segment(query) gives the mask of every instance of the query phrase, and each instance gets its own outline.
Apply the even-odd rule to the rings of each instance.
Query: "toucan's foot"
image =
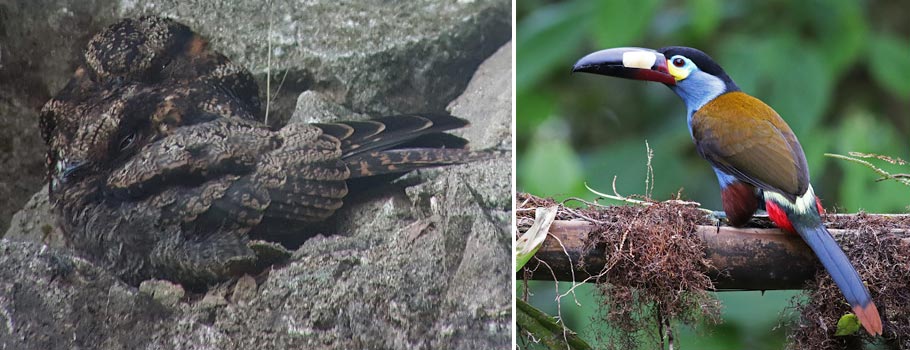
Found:
[[[725,220],[727,219],[727,215],[725,211],[712,211],[712,213],[708,216],[715,220],[721,220],[721,219]]]
[[[706,215],[717,228],[718,233],[721,225],[722,226],[727,220],[727,214],[723,211],[713,211],[710,213]]]

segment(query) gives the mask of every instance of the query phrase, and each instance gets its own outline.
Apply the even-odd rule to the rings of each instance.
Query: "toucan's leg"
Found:
[[[712,211],[708,216],[714,221],[718,221],[725,220],[727,219],[727,215],[725,211]]]

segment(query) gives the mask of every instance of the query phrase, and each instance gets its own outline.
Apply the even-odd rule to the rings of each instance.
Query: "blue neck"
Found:
[[[707,103],[724,93],[728,91],[728,84],[721,79],[717,77],[698,70],[693,70],[686,79],[678,81],[676,85],[669,86],[684,102],[687,108],[687,124],[689,128],[690,136],[692,138],[692,118],[694,113]],[[732,89],[736,89],[735,84]]]
[[[728,87],[726,83],[718,77],[697,70],[692,72],[687,78],[677,82],[677,84],[669,86],[685,103],[690,113],[696,111],[715,98],[723,93],[728,91]]]

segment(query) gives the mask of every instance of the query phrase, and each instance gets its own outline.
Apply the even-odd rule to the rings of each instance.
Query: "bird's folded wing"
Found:
[[[792,131],[775,111],[760,101],[741,93],[728,93],[719,97],[695,113],[692,119],[692,130],[698,152],[716,167],[740,180],[765,190],[777,192],[794,198],[805,193],[808,187],[808,171],[802,149]]]

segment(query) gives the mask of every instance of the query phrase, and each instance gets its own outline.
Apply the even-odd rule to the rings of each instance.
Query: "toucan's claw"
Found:
[[[705,216],[715,225],[717,229],[717,233],[719,233],[720,228],[727,220],[727,214],[723,211],[713,211]]]

